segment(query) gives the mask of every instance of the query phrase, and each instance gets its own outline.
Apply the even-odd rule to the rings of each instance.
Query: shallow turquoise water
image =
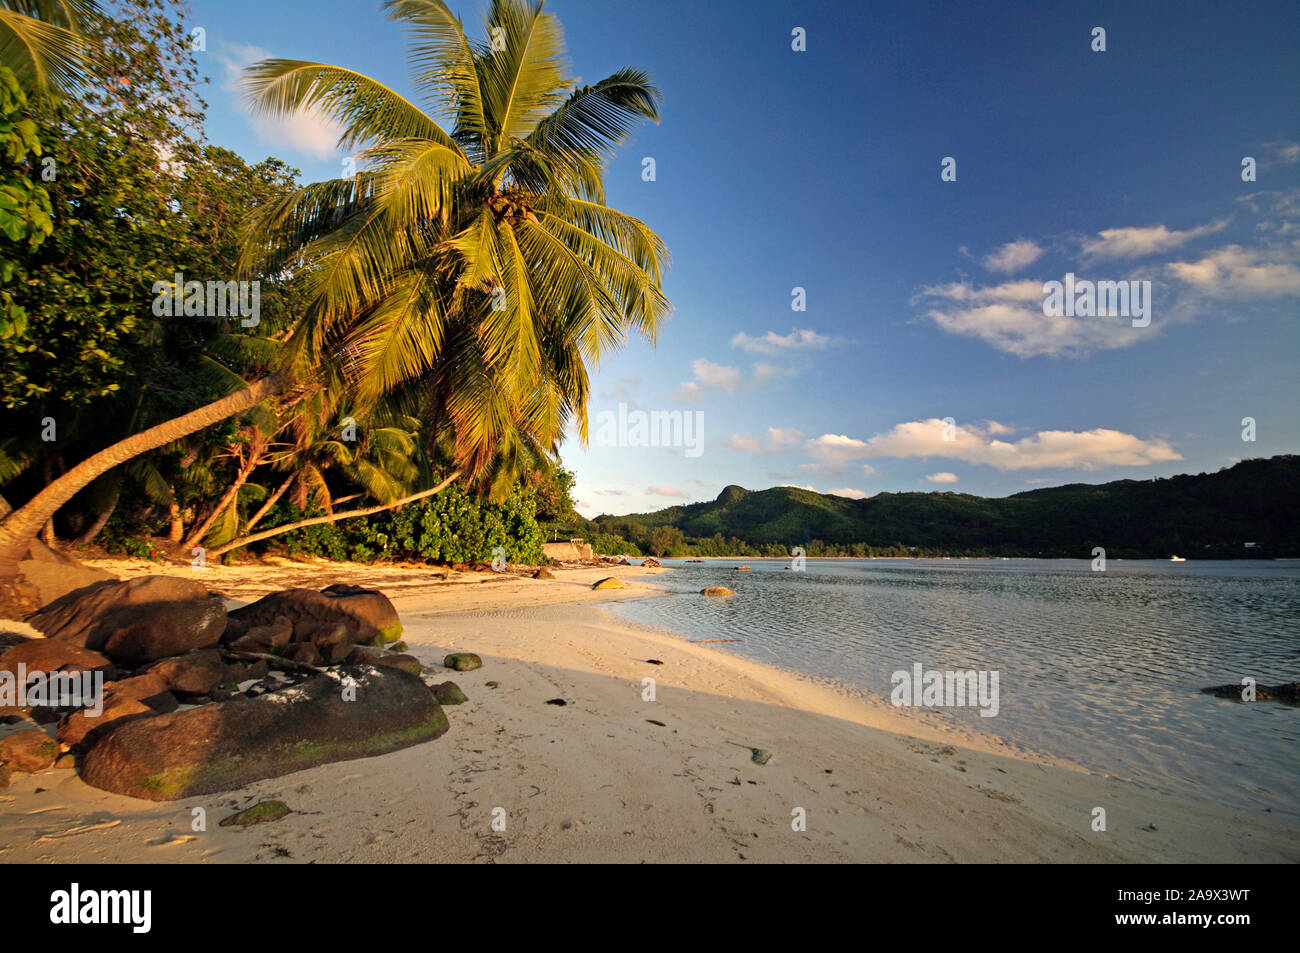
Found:
[[[656,578],[672,592],[666,597],[618,603],[615,612],[697,638],[740,638],[718,647],[889,698],[892,673],[922,663],[926,669],[999,671],[999,711],[995,717],[980,717],[976,708],[944,708],[941,717],[966,720],[981,730],[1156,789],[1237,805],[1300,814],[1300,708],[1274,702],[1242,704],[1201,694],[1199,688],[1255,678],[1261,685],[1300,680],[1300,561],[1155,562],[1109,560],[1105,572],[1092,572],[1088,560],[807,560],[805,572],[787,571],[789,560],[710,560],[704,565],[665,560],[675,571]],[[738,591],[730,600],[704,598],[697,591],[715,583]]]

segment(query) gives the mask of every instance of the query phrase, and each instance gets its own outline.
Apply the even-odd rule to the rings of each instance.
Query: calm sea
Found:
[[[892,673],[922,663],[927,670],[998,670],[1000,710],[995,717],[980,717],[976,708],[945,709],[937,717],[962,719],[973,728],[1151,788],[1246,807],[1300,814],[1300,708],[1276,702],[1238,703],[1199,693],[1200,688],[1254,678],[1262,685],[1300,680],[1300,561],[1165,562],[1109,560],[1105,572],[1092,572],[1089,560],[807,560],[805,571],[787,571],[790,560],[712,560],[703,565],[665,560],[675,570],[654,580],[672,591],[668,596],[618,603],[616,613],[698,639],[733,638],[740,641],[716,646],[889,699]],[[727,600],[701,597],[697,591],[715,583],[738,591]]]

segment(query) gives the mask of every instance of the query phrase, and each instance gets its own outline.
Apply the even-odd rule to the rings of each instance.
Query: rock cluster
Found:
[[[0,789],[7,785],[10,772],[77,764],[84,781],[108,791],[153,800],[166,800],[227,790],[322,763],[376,755],[440,736],[449,728],[439,698],[456,705],[465,698],[454,685],[425,683],[416,657],[385,650],[401,633],[401,623],[390,601],[378,591],[343,585],[280,591],[227,614],[223,599],[195,580],[152,575],[128,581],[102,580],[58,598],[26,619],[44,638],[3,634],[0,645],[0,676],[12,686],[19,673],[68,676],[103,688],[95,700],[60,698],[57,705],[0,706],[0,720],[57,724],[56,737],[35,726],[0,737]]]

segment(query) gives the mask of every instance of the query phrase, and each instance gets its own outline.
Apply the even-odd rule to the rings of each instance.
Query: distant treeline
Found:
[[[997,556],[1090,557],[1093,547],[1103,547],[1110,558],[1271,558],[1300,556],[1300,456],[1287,455],[1244,461],[1216,473],[1036,489],[1000,499],[948,492],[882,493],[860,501],[784,486],[753,492],[733,484],[713,501],[667,508],[653,513],[599,517],[584,524],[552,528],[548,536],[563,532],[587,536],[599,551],[703,556],[718,555],[788,556],[795,545],[803,547],[807,556]]]

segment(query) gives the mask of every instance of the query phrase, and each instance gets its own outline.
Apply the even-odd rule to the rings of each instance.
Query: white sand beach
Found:
[[[485,664],[477,671],[445,674],[466,692],[468,703],[447,709],[451,730],[438,740],[377,757],[324,765],[231,792],[162,804],[100,792],[64,768],[17,775],[0,795],[0,862],[180,863],[211,862],[1299,862],[1300,823],[1289,817],[1176,799],[945,727],[808,678],[622,620],[601,608],[613,600],[652,597],[660,571],[631,566],[558,571],[554,581],[490,574],[441,574],[425,567],[287,563],[281,565],[210,567],[201,580],[241,604],[284,587],[350,582],[382,589],[400,611],[410,651],[436,674],[447,651],[477,652]],[[285,801],[294,812],[278,821],[242,828],[217,826],[222,818],[269,797]],[[97,564],[121,577],[186,570],[118,560]],[[591,591],[590,582],[612,573],[627,582],[623,590]],[[1107,831],[1092,831],[1092,811],[1106,808]],[[192,830],[196,807],[206,812],[206,831]],[[751,747],[773,753],[766,765],[753,763]],[[646,677],[655,679],[655,700],[643,700]],[[791,829],[802,812],[807,830]]]

